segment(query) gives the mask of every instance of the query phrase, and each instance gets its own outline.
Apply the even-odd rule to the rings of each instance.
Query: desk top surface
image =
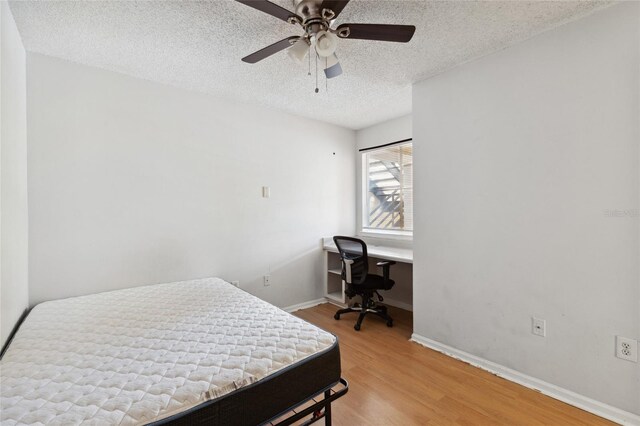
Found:
[[[413,263],[413,250],[411,249],[392,247],[388,246],[367,244],[368,256],[387,260],[391,260],[406,263]],[[323,249],[330,252],[338,253],[337,247],[333,241],[325,241],[323,245]]]

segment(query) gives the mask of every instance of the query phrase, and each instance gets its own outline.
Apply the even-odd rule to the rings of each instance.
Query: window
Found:
[[[412,145],[411,141],[368,150],[362,151],[363,191],[363,208],[362,231],[395,234],[402,234],[411,235],[413,230],[413,178]]]

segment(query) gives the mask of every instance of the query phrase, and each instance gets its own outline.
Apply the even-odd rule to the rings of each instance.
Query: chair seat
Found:
[[[388,290],[392,288],[394,284],[394,280],[388,279],[385,283],[384,277],[379,275],[367,274],[367,276],[364,283],[355,285],[353,285],[353,289],[360,289],[383,290]]]

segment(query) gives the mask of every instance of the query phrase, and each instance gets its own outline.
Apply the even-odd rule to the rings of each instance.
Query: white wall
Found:
[[[342,128],[244,104],[235,103],[41,55],[27,55],[28,82],[31,303],[125,287],[216,275],[228,280],[240,280],[241,287],[277,305],[286,306],[322,297],[322,236],[354,232],[355,132]],[[271,199],[261,198],[261,186],[271,186]],[[262,275],[271,274],[271,287],[263,287]]]
[[[416,200],[414,293],[415,333],[640,415],[640,365],[614,358],[614,335],[640,338],[639,216],[607,217],[605,210],[639,209],[640,73],[640,2],[622,3],[510,48],[414,85],[413,115]],[[547,320],[547,338],[532,336],[530,320],[534,315]]]
[[[28,227],[27,182],[26,70],[25,51],[10,10],[6,1],[0,1],[0,99],[0,158],[0,282],[0,347],[4,344],[20,316],[28,306]]]
[[[357,176],[356,183],[356,194],[357,198],[356,213],[356,226],[359,231],[362,225],[362,163],[360,150],[411,138],[412,134],[412,119],[410,114],[390,120],[356,131],[356,172]],[[391,276],[395,283],[394,288],[384,292],[385,301],[397,306],[407,308],[411,307],[413,303],[412,281],[413,269],[411,264],[398,263],[392,267]],[[377,238],[370,235],[366,236],[360,235],[368,244],[379,245],[386,245],[411,248],[412,244],[411,240],[391,240],[387,238]],[[380,274],[380,269],[373,264],[370,271]]]
[[[356,132],[356,141],[357,149],[363,149],[411,138],[412,136],[412,115],[410,114],[394,119],[390,120],[368,127],[361,129]]]

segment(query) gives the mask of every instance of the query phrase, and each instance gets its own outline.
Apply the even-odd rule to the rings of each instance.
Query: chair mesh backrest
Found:
[[[368,262],[367,247],[365,242],[359,239],[351,237],[335,236],[333,238],[342,259],[344,261],[346,259],[353,260],[353,264],[351,266],[351,282],[347,284],[362,284],[366,279],[368,271]],[[346,280],[345,264],[343,263],[342,274],[342,278]]]

